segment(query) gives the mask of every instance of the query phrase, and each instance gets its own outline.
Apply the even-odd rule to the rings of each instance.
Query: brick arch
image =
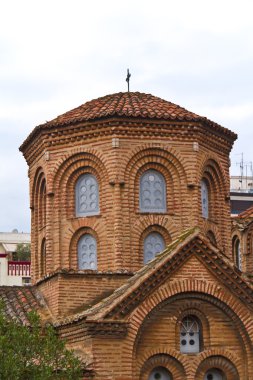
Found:
[[[204,171],[207,166],[213,167],[216,171],[216,172],[220,174],[220,179],[222,183],[222,185],[226,193],[226,195],[229,195],[230,189],[229,177],[227,176],[222,164],[218,159],[217,161],[217,156],[214,156],[210,154],[206,154],[200,159],[198,167],[198,172],[197,170],[198,176],[197,180],[199,184],[204,172]]]
[[[46,181],[46,177],[44,168],[41,166],[39,166],[36,171],[35,174],[32,179],[31,188],[32,189],[31,194],[31,208],[35,207],[36,197],[37,199],[39,187],[41,183],[41,182],[44,178]]]
[[[75,229],[68,232],[66,238],[65,236],[66,241],[69,245],[68,256],[68,262],[65,263],[66,267],[68,267],[74,270],[78,270],[77,251],[77,245],[80,238],[83,234],[88,233],[95,237],[97,242],[97,256],[98,270],[101,270],[101,266],[104,267],[108,264],[108,258],[106,254],[102,256],[102,252],[105,252],[105,248],[103,244],[105,240],[106,234],[106,230],[103,225],[104,224],[99,222],[95,219],[92,220],[88,218],[83,218],[82,222],[74,225]]]
[[[50,184],[53,192],[57,188],[57,184],[62,176],[65,170],[70,166],[74,164],[81,159],[85,159],[93,164],[94,169],[100,170],[102,175],[109,181],[109,175],[106,168],[106,162],[103,156],[100,152],[95,149],[88,149],[83,147],[79,147],[79,148],[71,150],[71,153],[62,154],[61,157],[55,164],[51,171],[50,176],[51,179]]]
[[[203,380],[205,374],[209,369],[214,368],[220,369],[225,375],[226,376],[226,380],[239,380],[244,378],[245,374],[240,373],[240,377],[236,364],[234,363],[239,362],[233,356],[233,360],[231,360],[231,354],[229,359],[224,353],[220,354],[214,354],[214,353],[204,359],[200,364],[197,370],[194,378],[197,380]]]
[[[65,217],[72,215],[74,218],[74,196],[75,198],[74,190],[75,184],[77,180],[80,175],[86,172],[93,174],[97,179],[99,187],[100,193],[101,205],[106,205],[105,196],[106,191],[109,185],[108,186],[109,179],[107,171],[104,165],[100,159],[92,154],[86,152],[84,153],[80,153],[69,156],[60,166],[57,171],[54,177],[54,183],[55,199],[59,201],[64,205],[68,204],[67,205],[67,211],[65,206],[61,209],[63,213],[65,210]]]
[[[169,303],[175,300],[176,297],[188,298],[195,299],[199,298],[213,304],[225,312],[235,324],[246,347],[252,352],[253,330],[253,324],[251,314],[243,308],[241,302],[236,300],[232,295],[225,292],[221,292],[220,286],[197,280],[181,280],[174,284],[167,284],[167,286],[163,287],[163,291],[155,291],[151,296],[146,298],[141,305],[141,307],[134,310],[129,319],[130,327],[129,335],[132,343],[133,351],[135,351],[136,345],[141,329],[141,327],[151,311],[158,307],[162,307],[163,302]]]
[[[197,301],[192,301],[194,302],[186,302],[184,306],[180,308],[179,312],[174,315],[177,319],[176,332],[175,330],[176,338],[176,342],[178,342],[178,350],[180,350],[180,344],[179,340],[180,328],[181,321],[188,315],[192,315],[197,317],[201,324],[200,350],[201,351],[203,351],[204,347],[209,346],[210,344],[210,327],[208,318],[199,307]]]
[[[246,243],[246,252],[244,252],[248,255],[253,255],[253,221],[248,225],[246,233],[247,234]],[[253,267],[252,270],[253,272]]]
[[[152,370],[157,367],[163,367],[167,369],[172,376],[173,380],[181,380],[186,377],[186,374],[183,366],[179,360],[172,355],[165,352],[163,353],[160,353],[152,354],[152,356],[148,357],[140,368],[138,368],[135,374],[135,378],[137,378],[141,380],[148,380],[149,375]]]
[[[224,175],[219,165],[216,161],[212,160],[207,160],[204,164],[200,173],[199,184],[202,178],[205,180],[207,184],[209,192],[211,206],[210,213],[210,218],[216,220],[220,215],[220,211],[219,211],[221,207],[214,207],[217,206],[218,199],[217,194],[221,199],[223,204],[225,202],[225,198],[227,194],[224,180],[222,176]]]
[[[85,167],[80,167],[75,170],[76,171],[71,172],[67,178],[65,183],[64,186],[66,186],[66,191],[64,192],[65,198],[63,201],[66,206],[65,210],[66,214],[65,216],[68,218],[72,218],[76,217],[75,202],[75,197],[76,185],[79,178],[84,174],[92,174],[96,179],[98,183],[99,201],[99,214],[104,212],[106,211],[105,206],[106,206],[106,202],[102,202],[101,199],[103,200],[103,196],[101,197],[102,193],[101,188],[101,184],[102,180],[99,173],[91,166],[83,166]],[[70,193],[73,196],[69,196]]]
[[[155,146],[151,144],[147,144],[140,147],[140,146],[132,151],[128,158],[128,162],[125,168],[124,174],[123,176],[125,181],[127,181],[133,168],[140,164],[137,162],[144,160],[145,162],[149,162],[148,158],[151,156],[156,156],[164,159],[172,164],[176,169],[184,181],[187,177],[187,173],[184,168],[188,166],[184,159],[177,150],[170,147],[167,149]]]
[[[137,269],[143,265],[142,257],[143,259],[142,251],[143,237],[146,231],[156,231],[161,233],[167,245],[172,241],[172,236],[177,234],[178,230],[178,226],[174,222],[171,216],[168,215],[150,214],[148,215],[144,215],[134,223],[131,227],[132,245],[132,249],[134,253],[132,256],[132,267]]]
[[[155,224],[147,227],[142,233],[140,237],[139,244],[138,257],[139,255],[139,265],[143,265],[143,261],[144,245],[144,241],[147,236],[152,232],[156,232],[160,234],[163,238],[165,242],[166,245],[168,245],[171,241],[172,240],[170,235],[166,229],[159,225]]]
[[[180,215],[181,205],[184,200],[187,188],[183,189],[182,186],[187,183],[187,176],[181,162],[178,159],[175,155],[161,148],[144,148],[138,150],[129,160],[125,168],[124,177],[125,182],[129,187],[129,192],[135,195],[128,205],[131,211],[135,212],[139,212],[139,181],[140,177],[146,170],[151,169],[157,170],[159,172],[164,176],[166,183],[166,191],[168,212],[173,212],[177,208]]]
[[[111,196],[108,173],[101,159],[90,152],[80,152],[74,154],[66,155],[54,172],[53,183],[53,187],[54,195],[53,199],[54,205],[56,211],[53,216],[59,230],[58,237],[56,234],[56,239],[54,252],[60,267],[68,267],[69,263],[69,246],[73,233],[80,227],[86,225],[91,228],[96,223],[101,226],[98,227],[101,243],[101,247],[105,248],[105,243],[107,240],[107,230],[112,228],[105,223],[105,207],[108,208],[112,203]],[[80,175],[86,172],[94,174],[98,182],[99,190],[99,205],[100,211],[99,215],[83,217],[76,217],[75,212],[75,185]],[[103,258],[104,263],[108,258]]]
[[[82,227],[75,231],[75,232],[72,237],[70,242],[69,255],[69,268],[71,269],[78,270],[78,251],[77,249],[78,243],[81,237],[85,234],[89,234],[96,238],[97,246],[97,254],[98,268],[99,266],[99,257],[100,245],[99,236],[95,230],[89,227]]]
[[[202,162],[202,166],[200,166],[199,173],[198,183],[200,183],[202,179],[206,182],[209,192],[209,215],[207,220],[203,220],[202,216],[201,201],[201,195],[199,192],[199,207],[200,223],[202,226],[206,224],[208,229],[212,229],[215,225],[219,232],[220,237],[221,235],[221,240],[220,244],[222,249],[226,249],[227,253],[230,246],[227,240],[230,235],[230,231],[228,227],[228,217],[230,217],[230,211],[228,201],[229,193],[229,189],[224,170],[219,162],[212,158],[208,158]]]
[[[46,237],[46,231],[47,209],[46,205],[47,203],[47,182],[45,173],[44,169],[40,165],[37,169],[33,179],[31,195],[32,224],[32,233],[33,237],[32,242],[32,263],[35,279],[41,275],[41,267],[42,253],[41,248],[42,242]]]
[[[208,222],[204,221],[203,226],[203,231],[213,245],[222,248],[222,240],[219,228],[215,225],[213,223],[210,227],[210,225]],[[209,236],[210,233],[213,234],[216,241],[216,244],[213,243]]]

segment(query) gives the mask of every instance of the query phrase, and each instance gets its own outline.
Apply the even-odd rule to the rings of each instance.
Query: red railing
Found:
[[[27,261],[9,261],[8,264],[8,275],[15,276],[21,276],[30,277],[30,269],[31,263]]]

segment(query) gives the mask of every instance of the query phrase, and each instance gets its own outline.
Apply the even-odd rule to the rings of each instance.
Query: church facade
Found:
[[[35,306],[46,321],[53,323],[67,343],[88,365],[85,378],[125,380],[137,379],[146,380],[160,379],[249,380],[253,378],[253,289],[250,277],[241,266],[232,248],[229,188],[229,155],[236,137],[234,133],[209,120],[174,104],[151,95],[134,92],[112,94],[91,101],[34,129],[20,148],[29,166],[31,212],[32,216],[32,276],[34,297],[41,300]]]

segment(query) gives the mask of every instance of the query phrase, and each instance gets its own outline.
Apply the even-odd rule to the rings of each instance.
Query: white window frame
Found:
[[[164,239],[162,235],[158,232],[154,231],[148,234],[144,239],[143,246],[143,258],[144,264],[146,264],[150,261],[154,259],[154,257],[161,252],[166,248],[166,244]],[[158,250],[157,251],[158,244],[162,248]]]
[[[153,169],[149,169],[143,173],[140,178],[139,195],[139,206],[140,212],[159,213],[164,213],[167,211],[166,200],[166,182],[164,176],[158,171]],[[150,205],[144,204],[149,200]],[[160,205],[155,205],[156,202],[161,203]]]
[[[181,322],[180,331],[180,352],[185,354],[198,353],[200,352],[200,336],[201,332],[200,325],[198,318],[192,315],[188,315],[183,318]]]
[[[79,177],[76,183],[75,190],[75,199],[76,217],[83,217],[87,216],[98,215],[100,211],[99,208],[99,188],[97,178],[93,174],[89,173],[85,173]],[[84,198],[83,203],[87,209],[82,211],[82,202],[82,198]],[[95,198],[92,201],[91,197]],[[87,184],[88,181],[92,183]],[[94,207],[91,206],[94,204]]]
[[[97,270],[97,243],[96,238],[92,235],[88,233],[81,236],[78,242],[78,270],[87,270],[85,269],[93,270]]]
[[[201,185],[201,198],[202,216],[203,218],[208,219],[209,217],[209,191],[208,186],[205,180],[203,178],[201,181],[200,187]]]

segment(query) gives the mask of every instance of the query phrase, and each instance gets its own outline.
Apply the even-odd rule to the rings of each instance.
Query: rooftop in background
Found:
[[[253,193],[253,177],[251,176],[231,176],[230,179],[230,190],[231,192],[248,193]]]
[[[0,253],[12,253],[16,251],[17,244],[30,244],[31,240],[31,238],[30,233],[22,233],[24,232],[19,233],[16,229],[11,232],[0,232]]]
[[[234,217],[235,216],[240,214],[249,208],[253,206],[253,177],[251,176],[231,176],[230,179],[230,191],[231,209],[231,213]]]

